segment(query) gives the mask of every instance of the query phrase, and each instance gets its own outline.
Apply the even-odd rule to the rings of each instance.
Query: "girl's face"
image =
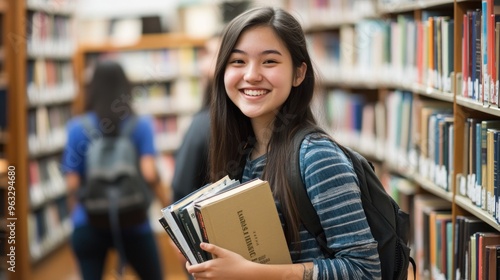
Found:
[[[270,27],[262,26],[249,29],[241,34],[231,54],[225,69],[224,80],[226,92],[234,104],[241,110],[243,114],[255,121],[265,124],[270,124],[274,119],[277,111],[288,98],[292,86],[298,86],[303,81],[306,70],[305,63],[294,71],[291,55],[283,43]]]

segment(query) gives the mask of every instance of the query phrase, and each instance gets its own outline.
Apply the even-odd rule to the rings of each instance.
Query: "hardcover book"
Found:
[[[195,202],[195,211],[202,234],[203,241],[214,244],[237,253],[249,260],[265,264],[291,264],[291,259],[286,241],[269,183],[259,179],[255,179],[203,200]]]

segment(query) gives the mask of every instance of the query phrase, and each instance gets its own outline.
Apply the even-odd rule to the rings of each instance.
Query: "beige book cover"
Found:
[[[291,259],[286,241],[269,183],[259,179],[254,179],[230,190],[204,200],[195,203],[195,210],[202,233],[203,240],[237,253],[249,260],[265,264],[291,264]]]

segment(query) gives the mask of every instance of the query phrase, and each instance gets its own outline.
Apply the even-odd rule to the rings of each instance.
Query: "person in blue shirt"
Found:
[[[120,64],[112,61],[103,61],[97,63],[91,80],[88,86],[85,103],[86,107],[86,113],[71,119],[67,124],[67,144],[64,150],[62,161],[63,171],[66,179],[73,229],[71,240],[71,245],[78,262],[81,275],[84,280],[102,279],[106,259],[109,250],[115,246],[111,230],[96,227],[90,224],[85,209],[78,198],[79,189],[85,187],[85,153],[92,137],[114,136],[118,134],[122,126],[134,116],[131,104],[131,86]],[[158,249],[150,222],[146,220],[138,225],[121,229],[121,237],[127,263],[132,267],[141,279],[163,279]],[[139,154],[139,167],[144,178],[151,187],[155,195],[164,206],[168,205],[169,200],[156,172],[154,137],[151,116],[139,116],[135,128],[131,135],[134,144]],[[83,127],[83,118],[89,118],[96,129],[89,132]]]
[[[335,142],[329,136],[318,133],[311,133],[303,140],[299,152],[300,173],[310,199],[317,213],[326,236],[327,244],[335,253],[333,257],[325,255],[313,236],[300,223],[297,206],[292,198],[286,173],[289,167],[293,135],[300,129],[317,125],[310,106],[315,86],[315,75],[302,28],[295,18],[281,8],[259,7],[248,11],[238,16],[225,27],[217,59],[214,81],[214,94],[211,109],[211,139],[209,153],[210,179],[215,181],[225,175],[236,177],[242,172],[242,182],[258,177],[270,183],[289,246],[293,264],[270,265],[252,262],[233,252],[214,244],[202,243],[201,248],[217,257],[202,263],[193,265],[186,263],[186,270],[196,279],[381,279],[381,272],[377,244],[371,233],[361,202],[359,184],[351,162]],[[242,171],[241,166],[242,159],[246,162]]]

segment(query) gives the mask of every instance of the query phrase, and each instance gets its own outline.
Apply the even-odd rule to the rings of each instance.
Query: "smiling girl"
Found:
[[[299,209],[292,199],[287,176],[287,163],[292,162],[290,151],[294,134],[299,130],[317,126],[310,107],[314,90],[315,76],[300,24],[289,14],[281,9],[265,7],[253,9],[242,14],[227,25],[224,31],[216,65],[211,121],[212,126],[209,161],[211,180],[215,181],[227,174],[237,178],[242,171],[241,180],[244,182],[254,178],[260,178],[270,183],[289,246],[293,264],[272,265],[255,263],[247,260],[235,253],[212,244],[202,243],[201,248],[217,257],[197,265],[186,265],[188,272],[198,279],[380,279],[380,263],[377,251],[377,244],[371,233],[362,207],[357,179],[350,161],[331,138],[320,133],[311,133],[303,140],[299,152],[300,174],[309,197],[317,212],[326,236],[328,246],[335,252],[334,256],[325,256],[313,237],[301,224],[298,213]],[[239,163],[243,160],[245,164],[242,170]]]

